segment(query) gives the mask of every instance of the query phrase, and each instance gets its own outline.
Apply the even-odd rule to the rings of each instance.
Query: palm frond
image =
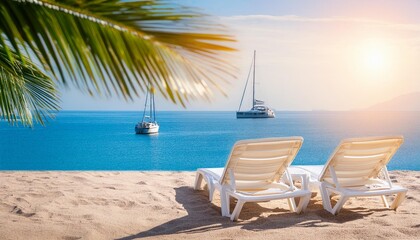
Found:
[[[231,53],[234,49],[232,44],[235,40],[232,36],[226,35],[224,27],[189,9],[163,0],[139,0],[133,1],[111,0],[22,0],[18,1],[4,0],[0,2],[0,31],[10,44],[2,45],[8,51],[13,51],[22,56],[26,55],[37,56],[35,60],[43,64],[52,75],[65,84],[72,83],[91,94],[118,95],[128,99],[141,94],[150,86],[160,91],[162,95],[182,104],[187,99],[200,97],[209,98],[214,89],[222,90],[224,83],[234,77],[236,70],[229,60]]]
[[[18,56],[16,52],[11,51],[7,51],[4,47],[0,45],[0,116],[4,119],[13,124],[22,124],[26,126],[32,126],[34,122],[38,122],[44,124],[49,118],[53,117],[53,113],[59,109],[58,104],[59,98],[57,94],[56,86],[51,78],[43,73],[38,67],[30,62],[28,58],[21,62],[22,58]]]

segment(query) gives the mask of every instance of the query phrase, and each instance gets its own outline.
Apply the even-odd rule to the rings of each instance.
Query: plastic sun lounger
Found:
[[[389,177],[386,165],[390,160],[403,142],[403,136],[393,136],[389,137],[377,137],[346,139],[340,143],[324,166],[293,166],[288,169],[292,173],[302,173],[306,172],[310,176],[309,181],[310,188],[318,187],[322,198],[324,208],[331,213],[335,215],[340,211],[346,201],[351,197],[359,197],[380,196],[385,207],[395,209],[401,204],[405,197],[408,189],[392,184]],[[340,197],[334,208],[331,203],[331,194],[338,194]],[[390,207],[385,195],[397,194],[391,206]]]
[[[212,201],[214,193],[216,189],[220,192],[222,216],[229,217],[232,221],[237,220],[244,203],[249,202],[258,202],[279,199],[288,199],[288,203],[291,211],[299,213],[305,210],[309,202],[311,193],[308,189],[308,178],[307,174],[293,175],[294,179],[300,178],[302,183],[302,188],[300,189],[294,186],[292,178],[286,169],[294,159],[303,142],[303,137],[289,137],[285,138],[271,138],[251,140],[245,140],[236,142],[233,147],[225,167],[223,168],[202,168],[197,170],[194,189],[200,189],[203,178],[207,183],[209,194],[209,200]],[[232,213],[230,213],[230,197],[237,198],[237,203]],[[295,198],[300,198],[299,204],[296,208]]]

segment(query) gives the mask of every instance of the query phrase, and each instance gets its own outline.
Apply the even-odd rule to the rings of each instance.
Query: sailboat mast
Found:
[[[152,109],[153,105],[152,107],[153,102],[152,101],[153,97],[153,93],[151,92],[150,92],[150,114],[149,112],[150,119],[153,115],[152,114]]]
[[[153,121],[156,121],[155,109],[155,105],[154,94],[153,95]]]
[[[146,96],[145,102],[143,115],[142,122],[143,122],[145,117],[147,105],[148,97],[149,92],[148,93],[147,91]]]
[[[254,62],[253,77],[253,98],[252,102],[253,100],[252,104],[254,110],[255,104],[255,70],[256,54],[256,50],[254,50]]]
[[[251,63],[247,77],[246,83],[244,88],[240,103],[238,110],[239,112],[241,109],[241,108],[243,101],[246,91],[249,81],[249,80],[251,73],[252,69],[253,71],[253,64],[254,58]]]

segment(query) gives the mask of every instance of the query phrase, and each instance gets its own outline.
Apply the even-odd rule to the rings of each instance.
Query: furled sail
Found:
[[[255,99],[254,101],[254,105],[263,105],[264,103],[264,101]]]

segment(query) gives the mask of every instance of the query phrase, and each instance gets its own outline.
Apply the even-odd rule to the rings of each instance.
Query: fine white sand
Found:
[[[390,173],[393,181],[409,189],[406,199],[397,212],[383,208],[379,198],[365,198],[351,199],[337,217],[323,210],[319,195],[312,199],[306,213],[299,215],[287,211],[287,202],[283,200],[260,203],[249,203],[245,205],[238,222],[233,222],[220,216],[220,202],[218,194],[214,203],[208,203],[207,191],[193,191],[194,172],[15,172],[0,172],[0,239],[133,239],[137,238],[156,239],[322,239],[370,239],[375,238],[414,239],[420,237],[420,173],[413,171],[395,171]]]

